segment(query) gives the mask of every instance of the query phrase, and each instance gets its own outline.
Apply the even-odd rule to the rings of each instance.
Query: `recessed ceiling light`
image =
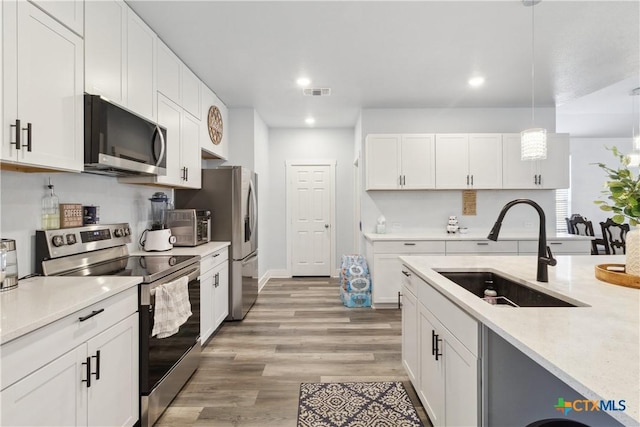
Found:
[[[485,78],[481,76],[477,76],[477,77],[470,78],[468,81],[468,84],[473,87],[478,87],[483,85],[485,81]]]
[[[309,117],[305,119],[305,123],[309,125],[311,125],[315,123],[315,119],[313,117]]]
[[[300,86],[304,87],[308,86],[311,82],[312,81],[308,78],[304,77],[301,77],[296,80],[296,83]]]

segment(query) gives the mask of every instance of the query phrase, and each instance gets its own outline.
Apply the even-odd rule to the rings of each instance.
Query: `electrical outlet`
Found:
[[[533,229],[534,225],[533,222],[529,221],[525,221],[524,224],[524,228],[527,229]]]

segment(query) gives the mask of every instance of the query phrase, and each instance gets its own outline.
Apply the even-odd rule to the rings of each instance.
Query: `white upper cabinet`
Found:
[[[156,106],[157,100],[156,96],[155,59],[155,45],[157,41],[157,36],[131,9],[127,8],[127,74],[127,108],[153,121],[156,121]]]
[[[126,106],[126,57],[124,53],[126,49],[126,33],[127,7],[123,1],[114,0],[112,1],[91,1],[86,3],[85,14],[86,29],[85,36],[85,91],[91,94],[100,95],[115,103]]]
[[[157,48],[157,90],[178,105],[182,105],[181,90],[181,72],[183,65],[181,61],[164,42],[158,39]]]
[[[83,170],[83,61],[83,41],[79,36],[52,18],[29,1],[4,1],[2,33],[3,43],[3,84],[4,106],[2,160],[15,165],[55,170],[78,171]]]
[[[226,160],[228,156],[229,145],[228,144],[229,139],[228,134],[228,109],[216,95],[212,90],[207,87],[204,83],[201,83],[201,97],[202,99],[200,133],[200,145],[203,158],[221,159]],[[222,137],[216,145],[211,138],[212,132],[222,132]],[[212,107],[216,107],[219,113],[219,117],[213,117],[209,120],[209,112]],[[211,133],[209,126],[213,128]]]
[[[199,138],[200,136],[200,121],[193,117],[183,109],[181,136],[181,154],[180,158],[181,162],[181,179],[180,186],[190,188],[201,188],[201,169],[200,146]]]
[[[547,159],[535,161],[521,161],[520,134],[505,134],[503,148],[503,188],[508,189],[549,189],[568,188],[570,180],[569,155],[570,151],[568,134],[547,134]]]
[[[84,21],[83,23],[84,4],[84,0],[64,0],[60,1],[56,0],[30,0],[43,10],[73,31],[81,36],[83,35]]]
[[[197,76],[187,67],[183,63],[182,68],[182,77],[181,82],[182,86],[181,90],[182,96],[182,107],[199,121],[201,117],[201,83]]]
[[[497,189],[502,188],[502,140],[502,134],[437,134],[436,139],[436,188],[441,189]]]
[[[153,121],[156,120],[155,107],[156,103],[154,60],[156,35],[122,0],[105,0],[86,2],[85,61],[85,92],[100,95],[117,104]]]
[[[435,188],[435,159],[434,136],[429,134],[414,134],[398,135],[368,135],[366,141],[367,190],[406,189],[414,190]]]

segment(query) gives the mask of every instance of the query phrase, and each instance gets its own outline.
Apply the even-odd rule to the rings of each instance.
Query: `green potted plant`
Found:
[[[619,224],[624,223],[626,219],[631,226],[637,226],[640,222],[640,176],[635,176],[629,167],[630,160],[628,156],[622,153],[614,146],[610,150],[619,161],[618,168],[612,168],[602,163],[596,163],[609,177],[605,184],[606,189],[601,192],[606,196],[606,200],[598,200],[594,202],[604,211],[611,212],[613,221]],[[640,276],[640,229],[634,228],[626,235],[626,273]]]

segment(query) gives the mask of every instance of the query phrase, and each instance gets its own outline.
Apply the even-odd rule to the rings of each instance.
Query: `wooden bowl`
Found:
[[[625,274],[625,264],[601,264],[596,266],[595,267],[595,277],[600,280],[608,283],[628,287],[636,288],[640,289],[640,276]]]

